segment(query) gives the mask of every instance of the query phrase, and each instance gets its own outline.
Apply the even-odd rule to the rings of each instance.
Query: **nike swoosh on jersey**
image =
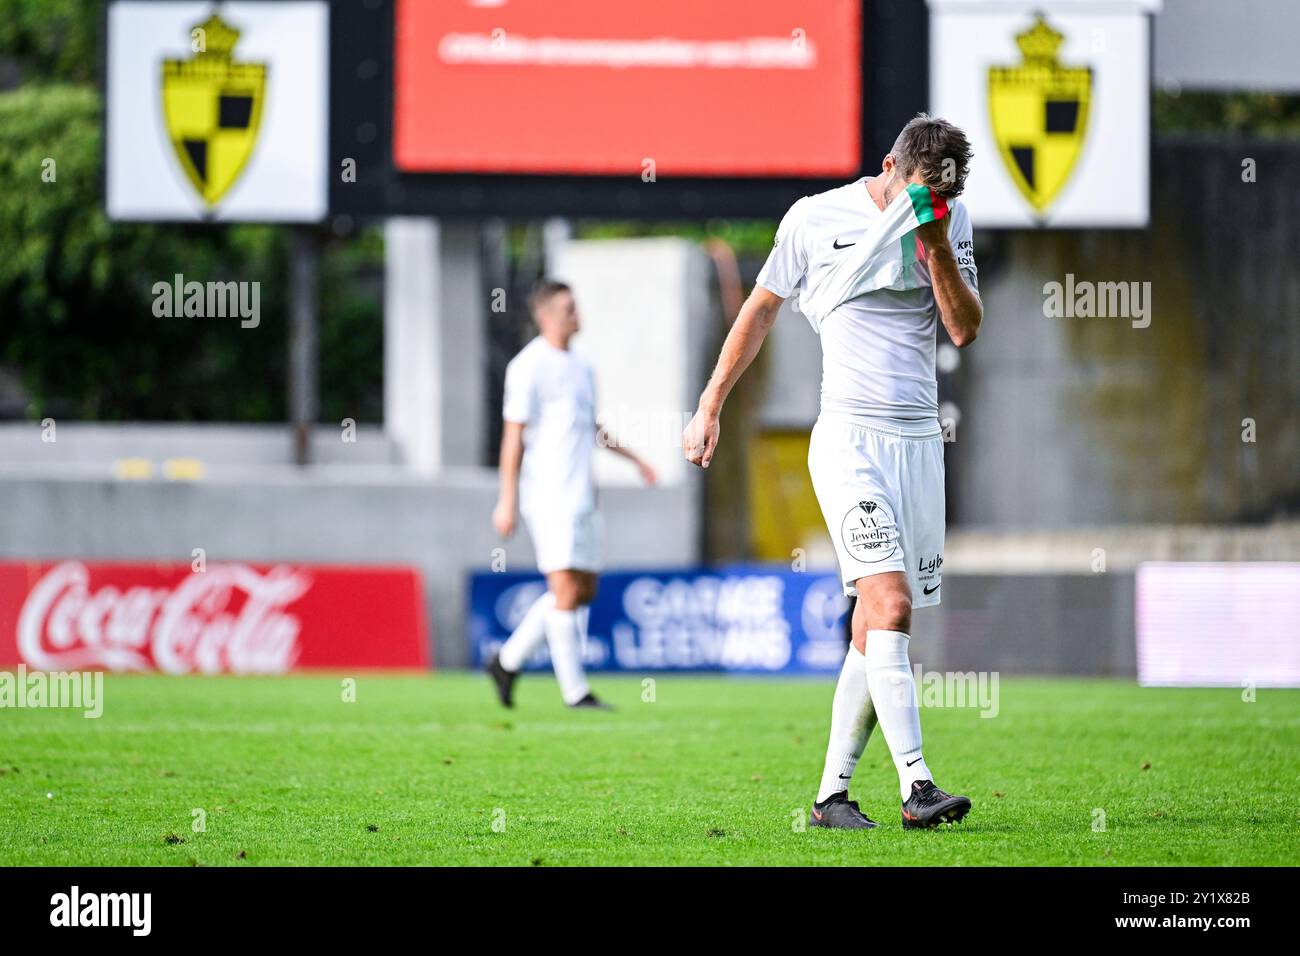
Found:
[[[937,590],[942,585],[936,584],[932,587],[923,587],[923,592],[926,596],[930,594]]]
[[[833,243],[833,249],[839,250],[850,247],[856,245],[856,241],[852,243],[840,244],[837,238]]]

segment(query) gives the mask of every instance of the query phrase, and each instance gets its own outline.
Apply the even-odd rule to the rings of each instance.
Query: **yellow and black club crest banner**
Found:
[[[988,70],[988,104],[994,138],[1012,180],[1037,213],[1042,215],[1066,184],[1081,154],[1087,130],[1093,78],[1090,67],[1063,65],[1057,52],[1064,39],[1040,14],[1033,26],[1015,38],[1024,58],[1020,65],[994,66]]]
[[[236,61],[232,56],[240,33],[215,14],[193,30],[195,54],[191,59],[166,59],[162,65],[162,98],[165,123],[176,157],[191,184],[209,209],[217,204],[239,177],[252,154],[257,139],[266,89],[267,67],[262,63]]]

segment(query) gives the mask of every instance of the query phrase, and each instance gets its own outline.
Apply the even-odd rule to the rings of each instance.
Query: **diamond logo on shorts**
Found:
[[[892,515],[884,504],[873,500],[863,500],[849,510],[842,521],[841,530],[842,542],[848,554],[857,561],[870,564],[880,562],[894,555],[897,549],[898,531]]]

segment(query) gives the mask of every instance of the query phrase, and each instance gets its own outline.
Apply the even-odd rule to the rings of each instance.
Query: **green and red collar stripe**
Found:
[[[919,224],[941,219],[948,214],[949,208],[946,199],[930,188],[920,184],[908,184],[906,188],[912,205],[913,212]]]

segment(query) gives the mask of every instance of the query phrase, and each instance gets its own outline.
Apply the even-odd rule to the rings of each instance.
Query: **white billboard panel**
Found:
[[[127,220],[318,221],[327,211],[328,4],[320,0],[212,4],[204,2],[135,2],[118,0],[109,6],[107,52],[106,204],[110,218]]]
[[[1136,576],[1137,665],[1139,682],[1145,686],[1300,687],[1300,564],[1267,562],[1179,563],[1152,562],[1139,565]]]
[[[930,110],[966,129],[975,153],[963,198],[977,227],[1142,227],[1149,219],[1149,17],[1143,4],[1056,2],[965,3],[941,0],[931,3]]]

